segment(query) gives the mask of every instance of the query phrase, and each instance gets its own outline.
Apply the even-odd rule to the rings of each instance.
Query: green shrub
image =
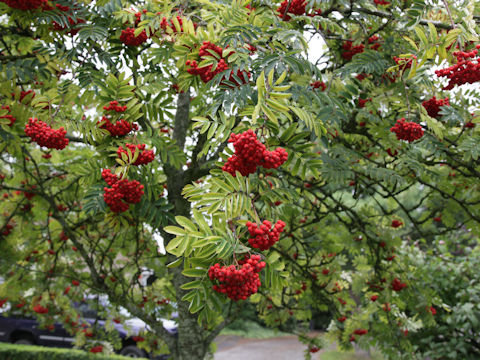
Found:
[[[39,346],[19,345],[0,343],[0,360],[125,360],[129,358],[117,355],[104,355],[99,353],[95,354],[79,350],[55,348],[51,348]]]

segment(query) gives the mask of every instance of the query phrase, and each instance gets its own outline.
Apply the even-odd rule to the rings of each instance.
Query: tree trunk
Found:
[[[186,291],[180,289],[181,284],[192,281],[181,274],[182,268],[180,267],[175,268],[175,269],[173,282],[176,290],[178,302],[178,312],[179,316],[177,320],[178,326],[178,336],[176,352],[174,359],[177,360],[203,360],[209,348],[209,342],[207,343],[205,336],[205,331],[198,324],[196,314],[191,314],[189,310],[189,303],[184,301],[179,300],[185,295]]]
[[[173,284],[175,288],[178,311],[178,316],[177,320],[178,328],[178,337],[175,343],[175,347],[170,349],[173,359],[178,360],[203,360],[209,348],[211,340],[205,336],[205,331],[199,326],[196,315],[189,312],[189,303],[180,299],[187,293],[180,288],[184,284],[192,280],[182,275],[183,266],[179,266],[170,270],[173,276]],[[168,200],[174,207],[172,211],[175,216],[181,215],[189,218],[191,209],[190,203],[182,197],[182,192],[183,188],[189,181],[183,169],[176,169],[166,164],[165,171],[167,178]],[[175,119],[173,137],[178,145],[183,151],[190,120],[189,116],[190,94],[189,92],[179,94]],[[166,243],[172,238],[166,233],[164,239]],[[176,258],[172,257],[172,261]]]

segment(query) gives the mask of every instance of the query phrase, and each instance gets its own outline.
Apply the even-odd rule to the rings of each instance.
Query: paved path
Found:
[[[218,349],[214,357],[215,360],[267,360],[271,359],[278,360],[303,360],[306,346],[299,342],[296,336],[286,336],[269,339],[247,339],[235,336],[219,336],[216,340]],[[312,359],[320,359],[318,352]]]

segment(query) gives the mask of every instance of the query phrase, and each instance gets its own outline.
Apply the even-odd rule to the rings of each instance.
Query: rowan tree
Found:
[[[111,306],[104,311],[109,323],[125,321],[121,307],[147,323],[151,331],[132,338],[133,343],[149,352],[169,351],[174,359],[204,359],[218,333],[236,318],[245,302],[255,303],[260,319],[275,328],[292,317],[307,323],[314,310],[331,312],[329,335],[343,348],[376,346],[391,358],[434,357],[476,359],[480,351],[475,339],[465,338],[460,348],[446,355],[444,337],[463,319],[449,317],[448,312],[465,304],[478,315],[478,305],[444,291],[424,272],[439,268],[459,286],[471,278],[450,273],[448,260],[468,254],[477,258],[476,242],[479,228],[479,92],[470,85],[480,81],[478,27],[480,8],[474,1],[372,0],[286,1],[185,1],[171,2],[4,0],[0,3],[1,27],[1,198],[2,302],[37,315],[42,326],[49,327],[60,319],[83,346],[89,337],[111,341],[116,349],[122,344],[108,325],[105,330],[82,327],[72,303],[88,294],[107,295]],[[322,340],[298,331],[308,357],[322,346]],[[177,310],[178,336],[169,335],[159,320]],[[86,346],[95,353],[112,351],[90,341]],[[478,321],[456,335],[478,333]],[[142,279],[149,270],[156,276],[146,287]],[[425,333],[442,346],[425,346]],[[167,251],[159,251],[158,235]]]

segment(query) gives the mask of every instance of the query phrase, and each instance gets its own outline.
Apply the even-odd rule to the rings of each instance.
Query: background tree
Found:
[[[153,331],[131,340],[148,351],[169,349],[175,359],[203,359],[216,335],[233,320],[246,299],[256,304],[260,316],[268,325],[278,326],[292,317],[307,322],[314,309],[331,312],[330,333],[342,347],[375,345],[392,357],[446,356],[441,347],[422,348],[422,336],[436,327],[435,315],[455,306],[441,287],[427,287],[428,276],[419,277],[438,263],[419,259],[439,255],[431,250],[440,241],[458,243],[458,248],[448,247],[441,252],[460,254],[475,246],[479,223],[478,94],[474,87],[462,92],[462,84],[478,82],[477,23],[480,10],[474,1],[308,1],[156,2],[98,1],[94,2],[2,1],[1,65],[2,209],[2,296],[15,308],[36,312],[46,328],[59,316],[83,344],[89,335],[119,343],[112,333],[82,328],[70,303],[88,294],[107,294],[112,309],[104,309],[111,321],[123,321],[120,306],[146,322]],[[158,320],[178,310],[178,337],[170,336]],[[312,63],[308,56],[311,37],[321,37],[326,47]],[[478,358],[478,346],[473,342],[462,350],[463,358]],[[319,349],[322,341],[299,334],[312,353]],[[146,288],[141,281],[148,268],[158,279]],[[159,253],[154,234],[159,232],[169,254]],[[465,331],[475,333],[478,323]],[[455,324],[449,319],[442,330]]]

